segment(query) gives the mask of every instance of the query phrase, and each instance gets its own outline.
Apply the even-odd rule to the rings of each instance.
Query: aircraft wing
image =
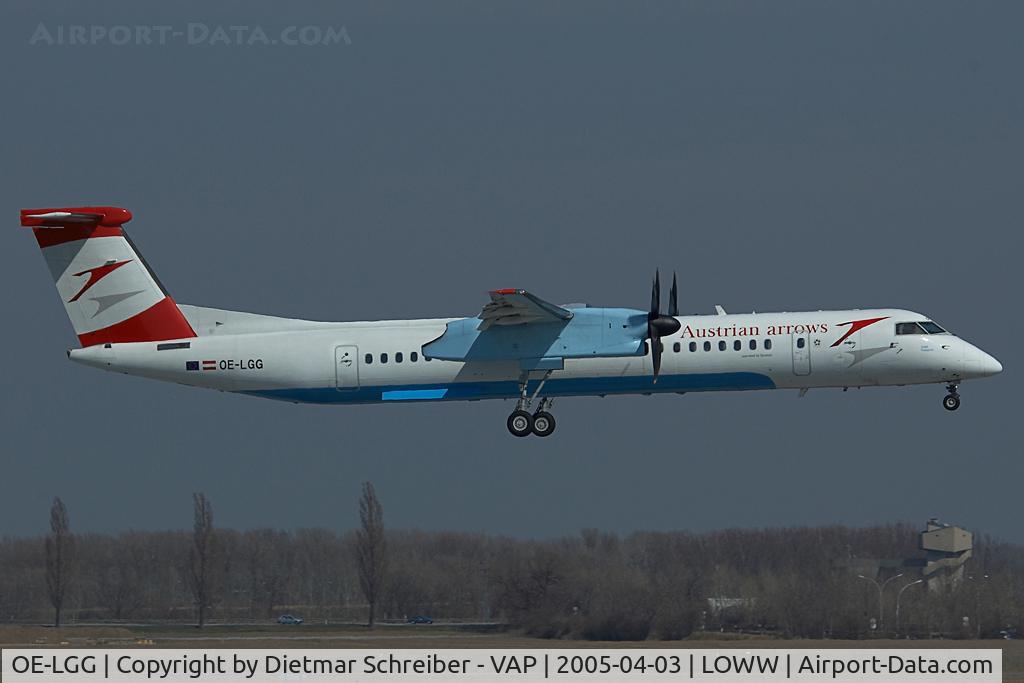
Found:
[[[463,362],[516,362],[523,371],[563,369],[564,358],[624,357],[641,355],[643,341],[649,327],[648,312],[635,310],[559,306],[543,300],[522,289],[498,289],[490,292],[490,300],[478,316],[447,321],[444,333],[421,347],[424,358]]]
[[[477,329],[483,331],[495,325],[519,325],[535,323],[567,322],[574,316],[572,311],[545,301],[524,290],[511,288],[495,290],[490,292],[491,301],[485,305],[479,316],[481,322]]]

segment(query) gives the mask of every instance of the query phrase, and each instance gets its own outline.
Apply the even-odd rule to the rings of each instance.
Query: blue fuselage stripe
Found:
[[[388,401],[417,400],[436,400],[443,399],[448,392],[448,388],[438,388],[436,389],[416,389],[384,390],[381,394],[381,400]]]
[[[313,403],[372,403],[384,401],[471,400],[494,398],[517,398],[519,394],[517,381],[459,382],[447,384],[368,386],[340,390],[332,387],[312,388],[293,388],[246,391],[242,393],[278,400]],[[650,376],[564,378],[547,380],[542,394],[547,397],[616,394],[633,394],[774,389],[776,384],[767,376],[759,373],[738,372],[732,373],[682,374],[662,375],[655,385]],[[529,389],[537,387],[534,380]]]

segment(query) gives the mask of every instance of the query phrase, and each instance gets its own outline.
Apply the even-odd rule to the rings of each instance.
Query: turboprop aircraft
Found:
[[[495,289],[479,314],[471,317],[360,322],[320,322],[176,304],[131,241],[123,225],[133,218],[127,209],[103,206],[21,210],[21,225],[32,228],[82,347],[67,351],[70,360],[101,369],[194,386],[300,403],[338,404],[511,399],[517,401],[506,425],[514,436],[548,436],[556,429],[551,407],[556,397],[781,389],[840,388],[945,383],[944,407],[952,412],[960,406],[959,383],[996,374],[1003,368],[996,359],[917,312],[895,309],[728,314],[718,306],[715,315],[679,315],[676,279],[674,275],[666,313],[660,305],[660,277],[655,274],[649,310],[552,304],[520,288]]]

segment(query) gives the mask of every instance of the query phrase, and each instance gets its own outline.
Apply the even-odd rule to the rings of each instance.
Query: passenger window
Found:
[[[690,352],[694,352],[697,350],[697,346],[696,342],[690,342],[689,345],[689,350]]]
[[[403,356],[402,352],[397,352],[395,355],[395,362],[398,363],[402,363],[403,361]]]
[[[770,339],[765,339],[764,343],[764,347],[767,351],[772,349],[772,340]]]
[[[711,350],[711,344],[709,341],[705,341],[703,346],[705,351],[707,352]]]
[[[718,347],[720,351],[725,351],[727,347],[726,343],[724,340],[720,340],[718,344]]]
[[[418,360],[418,353],[416,352],[411,352],[410,355],[410,362],[417,362]]]
[[[896,335],[912,335],[925,333],[918,323],[913,322],[896,323]]]
[[[365,356],[364,361],[365,359],[365,364],[369,365],[372,364],[373,358],[372,354],[368,353]]]
[[[644,341],[644,351],[643,355],[645,356],[649,355],[650,349],[649,343],[646,341]]]
[[[677,353],[681,351],[681,345],[679,342],[675,342],[673,346],[673,350],[676,354]]]
[[[734,341],[734,350],[736,351],[740,351],[742,347],[742,342],[738,339]]]
[[[380,362],[385,365],[388,361],[388,354],[386,353],[381,353],[380,356]]]
[[[802,336],[797,339],[797,348],[802,349],[805,347],[805,340]]]
[[[757,342],[756,339],[751,339],[749,342],[749,349],[752,350],[756,350],[757,346]]]

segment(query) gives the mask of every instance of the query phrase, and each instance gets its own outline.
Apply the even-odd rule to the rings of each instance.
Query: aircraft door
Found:
[[[359,388],[358,360],[358,346],[337,346],[335,349],[335,360],[336,388],[339,390],[351,390]]]
[[[793,370],[794,374],[802,376],[809,375],[811,371],[810,356],[810,333],[792,333],[792,348]]]

